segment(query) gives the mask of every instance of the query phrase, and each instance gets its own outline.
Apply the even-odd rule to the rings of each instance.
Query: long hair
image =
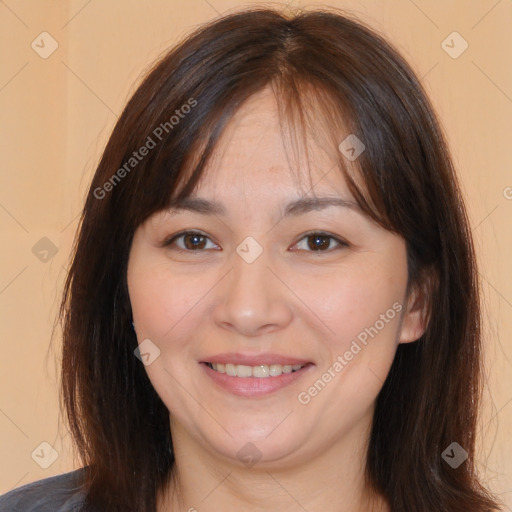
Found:
[[[395,50],[375,32],[333,9],[286,14],[268,9],[252,9],[230,14],[200,27],[156,63],[127,104],[112,133],[93,178],[81,216],[59,314],[63,329],[63,351],[61,397],[75,445],[86,470],[84,483],[89,504],[105,511],[156,511],[156,494],[171,479],[175,465],[168,410],[153,388],[140,360],[134,354],[138,342],[131,325],[131,311],[126,278],[128,258],[134,231],[148,216],[169,206],[172,195],[180,199],[191,194],[223,130],[245,100],[270,85],[279,101],[280,117],[293,130],[312,130],[321,123],[320,133],[347,180],[347,185],[364,212],[386,229],[397,233],[407,241],[408,290],[417,284],[428,305],[428,326],[417,342],[399,345],[391,370],[377,398],[366,465],[366,483],[388,501],[392,511],[498,511],[495,500],[480,482],[475,466],[475,437],[482,382],[480,307],[475,254],[467,214],[442,130],[417,77]],[[365,150],[351,168],[337,146],[351,133],[364,142]],[[455,470],[441,455],[455,441],[468,453],[468,458]]]

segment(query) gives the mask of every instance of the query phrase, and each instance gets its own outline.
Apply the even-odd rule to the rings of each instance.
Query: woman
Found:
[[[158,63],[131,98],[113,132],[94,177],[85,205],[61,307],[64,335],[61,393],[84,468],[13,490],[0,500],[1,510],[197,511],[244,510],[415,511],[498,511],[495,500],[478,479],[474,458],[476,423],[482,381],[479,291],[471,234],[456,176],[441,131],[418,79],[396,51],[371,30],[335,11],[304,12],[289,17],[267,8],[231,14],[200,28]]]

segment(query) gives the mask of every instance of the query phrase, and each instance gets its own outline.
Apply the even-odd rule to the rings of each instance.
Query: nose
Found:
[[[247,262],[235,252],[233,259],[233,267],[218,286],[213,314],[213,319],[216,325],[247,337],[255,337],[285,328],[292,321],[292,312],[290,300],[292,294],[274,269],[270,267],[265,251],[252,263]]]

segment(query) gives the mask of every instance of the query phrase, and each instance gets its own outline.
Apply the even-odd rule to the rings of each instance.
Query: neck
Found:
[[[366,487],[364,474],[369,428],[369,422],[364,429],[359,424],[341,438],[333,441],[327,450],[299,463],[287,464],[282,461],[258,463],[249,468],[214,455],[193,441],[179,425],[173,425],[172,430],[176,461],[173,474],[168,485],[158,498],[158,512],[215,512],[219,510],[243,510],[254,512],[277,510],[284,512],[327,510],[335,512],[389,512],[390,508],[383,497],[376,494]]]

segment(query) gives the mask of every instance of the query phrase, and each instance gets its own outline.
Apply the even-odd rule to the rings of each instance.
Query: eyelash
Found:
[[[314,254],[329,253],[333,251],[344,247],[348,247],[349,244],[329,233],[321,231],[312,231],[303,235],[301,239],[293,245],[295,245],[303,240],[316,235],[317,236],[331,239],[338,243],[338,247],[332,249],[313,251],[312,250],[306,251]],[[175,234],[162,242],[161,247],[170,247],[178,239],[188,235],[196,235],[207,239],[211,241],[209,237],[198,231],[185,230]],[[179,252],[184,253],[203,252],[204,250],[200,249],[196,250],[184,249],[179,247],[174,249]]]

